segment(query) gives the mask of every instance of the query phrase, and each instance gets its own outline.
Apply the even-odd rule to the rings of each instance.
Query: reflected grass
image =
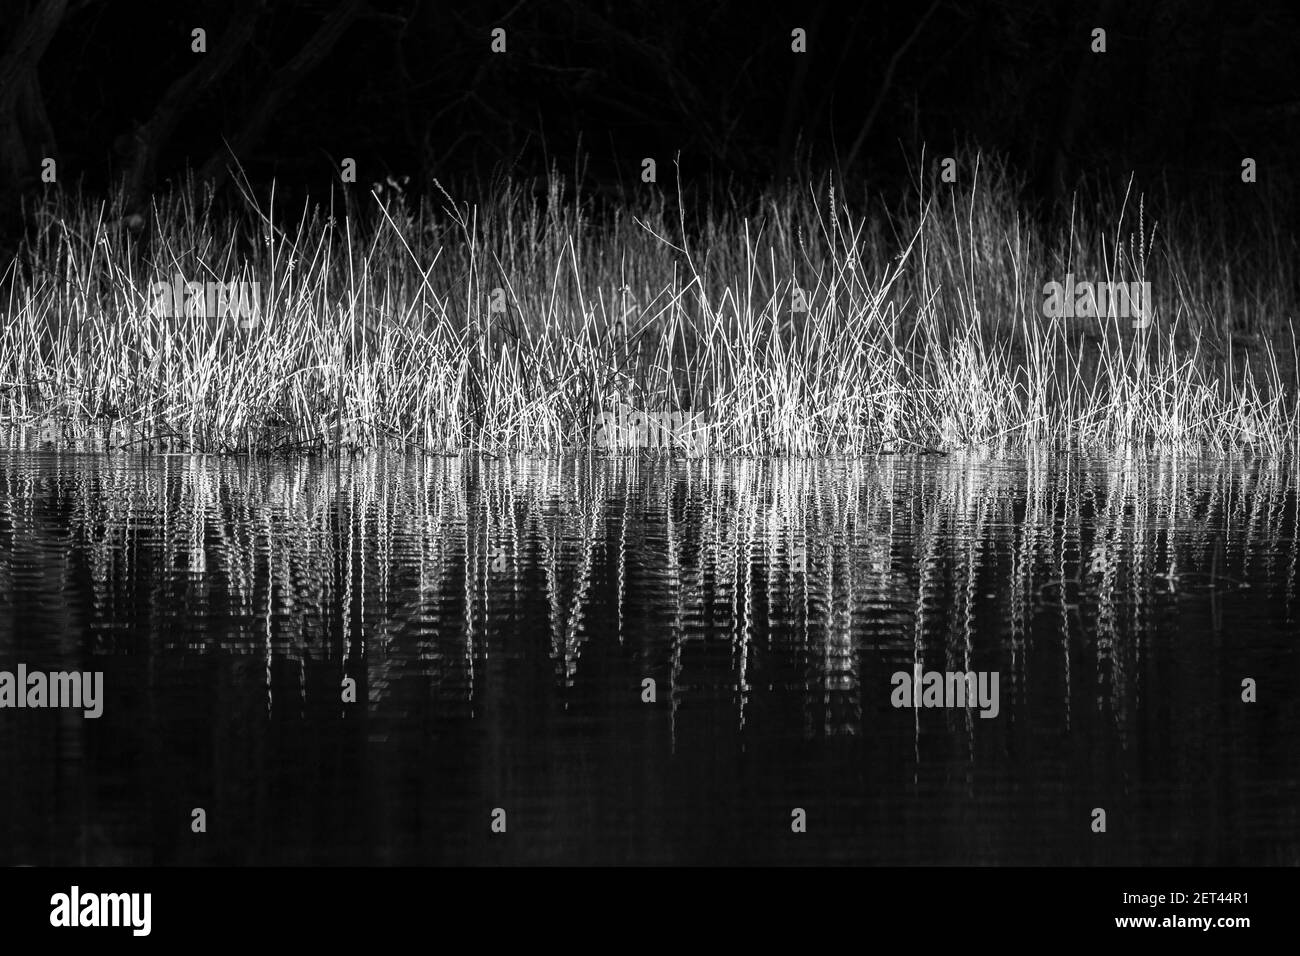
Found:
[[[523,638],[518,623],[544,621],[554,687],[563,695],[582,682],[585,654],[615,641],[664,682],[672,709],[692,695],[724,695],[743,729],[750,707],[787,682],[799,692],[816,733],[857,733],[870,673],[918,665],[965,671],[996,660],[1008,694],[1024,693],[1030,676],[1054,675],[1066,727],[1072,705],[1103,687],[1116,728],[1126,727],[1140,698],[1142,659],[1181,607],[1204,608],[1198,631],[1222,629],[1220,602],[1244,594],[1294,616],[1298,552],[1297,471],[1285,462],[1186,462],[1136,455],[1123,462],[1080,461],[1042,451],[1004,469],[980,454],[845,461],[591,458],[477,460],[387,455],[340,463],[312,459],[274,464],[196,456],[71,458],[64,467],[0,467],[0,534],[6,553],[59,563],[33,579],[45,587],[89,587],[92,618],[78,625],[100,653],[143,651],[121,642],[125,617],[154,621],[153,653],[245,655],[302,663],[311,659],[366,678],[372,704],[382,708],[388,682],[419,675],[444,699],[470,701],[503,676],[486,665]],[[18,557],[0,560],[0,607],[16,614]],[[86,568],[65,564],[71,546]],[[130,592],[136,581],[150,581],[148,594]]]

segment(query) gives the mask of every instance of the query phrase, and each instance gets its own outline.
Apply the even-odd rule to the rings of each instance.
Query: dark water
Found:
[[[507,862],[1300,863],[1300,646],[1297,641],[1297,470],[1281,462],[929,457],[847,462],[376,458],[337,463],[0,453],[0,669],[103,671],[105,704],[99,720],[68,709],[0,709],[0,863],[502,863]],[[892,707],[891,674],[924,670],[998,672],[1000,710]],[[355,678],[359,703],[342,702],[344,677]],[[1257,703],[1242,702],[1242,679],[1257,680]],[[207,832],[192,833],[192,809],[206,810]],[[491,832],[493,809],[505,810],[506,833]],[[1093,833],[1094,807],[1106,810],[1106,832]],[[791,832],[796,807],[806,812],[806,833]]]

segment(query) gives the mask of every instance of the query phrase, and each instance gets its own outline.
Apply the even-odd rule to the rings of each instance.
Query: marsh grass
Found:
[[[1133,191],[1077,208],[1057,233],[1026,213],[1016,181],[998,164],[972,156],[960,185],[921,183],[893,209],[859,196],[850,205],[831,181],[771,190],[754,202],[687,212],[672,191],[649,185],[609,203],[591,200],[554,173],[544,184],[498,181],[472,204],[437,188],[419,203],[390,188],[289,212],[271,195],[225,210],[192,186],[159,198],[139,235],[117,222],[112,206],[56,191],[27,212],[28,231],[0,280],[0,415],[15,446],[143,447],[216,452],[402,447],[433,451],[551,452],[592,446],[599,416],[616,408],[697,413],[708,424],[681,448],[738,454],[863,455],[894,449],[1026,444],[1289,447],[1300,434],[1292,312],[1294,245],[1275,227],[1258,235],[1258,255],[1245,260],[1199,220],[1158,224]],[[148,285],[176,274],[192,281],[259,282],[263,298],[261,319],[249,330],[195,316],[164,318],[149,311]],[[1043,318],[1043,283],[1069,275],[1096,281],[1152,282],[1154,319],[1144,330],[1119,317],[1066,321]]]

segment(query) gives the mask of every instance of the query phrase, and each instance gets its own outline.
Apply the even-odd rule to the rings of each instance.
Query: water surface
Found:
[[[1007,460],[961,455],[837,462],[623,458],[482,459],[379,456],[339,461],[0,452],[0,668],[103,671],[106,703],[97,721],[68,710],[0,709],[0,864],[305,863],[1300,863],[1300,652],[1296,639],[1297,471],[1286,462],[1125,457],[1100,461],[1044,452]],[[998,672],[999,714],[986,720],[975,708],[894,708],[891,675],[922,670]],[[1242,702],[1243,679],[1258,681],[1258,702]],[[193,808],[206,810],[207,833],[191,832]],[[493,809],[505,810],[506,833],[491,832]],[[342,701],[346,677],[356,680],[358,703]],[[1093,809],[1106,810],[1106,833],[1093,833]],[[806,813],[806,833],[791,832],[794,810]]]

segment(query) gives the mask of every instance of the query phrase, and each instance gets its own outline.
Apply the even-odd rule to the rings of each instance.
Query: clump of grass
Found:
[[[108,443],[222,452],[388,446],[436,450],[550,451],[591,446],[600,414],[616,407],[700,412],[708,427],[690,445],[733,454],[867,455],[879,450],[1057,442],[1086,446],[1290,446],[1300,437],[1287,244],[1274,232],[1264,245],[1276,284],[1235,268],[1193,223],[1173,238],[1150,220],[1144,199],[1121,196],[1108,224],[1077,215],[1057,237],[1022,210],[1016,182],[999,165],[973,157],[964,186],[923,186],[893,210],[862,197],[853,211],[831,181],[770,191],[752,203],[687,215],[678,198],[651,189],[599,207],[552,174],[542,192],[521,181],[502,181],[477,205],[454,199],[440,187],[418,204],[393,191],[286,215],[273,198],[224,211],[193,186],[158,198],[142,235],[116,222],[108,206],[56,191],[30,213],[28,233],[0,283],[0,418],[26,443],[68,443],[68,422]],[[1140,330],[1118,316],[1071,323],[1042,317],[1043,283],[1071,274],[1097,281],[1152,282],[1154,322]],[[257,282],[263,313],[250,328],[195,317],[165,318],[149,309],[148,284],[180,275],[191,281]]]

